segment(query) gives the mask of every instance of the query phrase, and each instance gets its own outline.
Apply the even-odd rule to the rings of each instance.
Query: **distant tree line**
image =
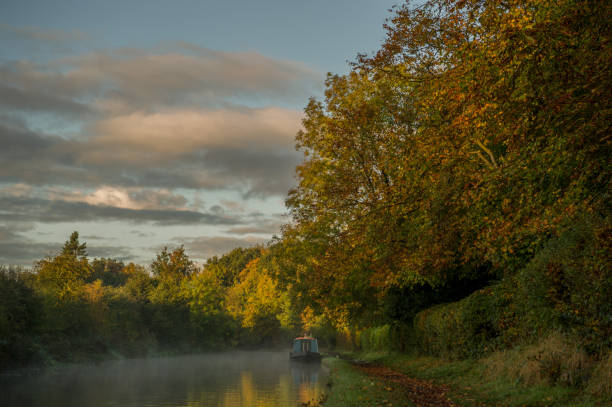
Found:
[[[31,270],[0,267],[0,361],[3,368],[27,364],[87,360],[116,354],[128,357],[171,353],[215,350],[239,346],[285,345],[292,336],[302,330],[302,323],[283,286],[260,260],[266,256],[268,250],[261,247],[246,249],[238,248],[219,258],[211,258],[203,268],[198,267],[190,260],[183,247],[161,250],[148,268],[107,258],[88,259],[86,244],[79,241],[78,232],[74,232],[57,255],[38,261]]]

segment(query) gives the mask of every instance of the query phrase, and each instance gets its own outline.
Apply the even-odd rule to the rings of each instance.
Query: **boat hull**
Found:
[[[321,354],[317,352],[291,352],[290,355],[291,360],[305,362],[312,362],[321,361]]]

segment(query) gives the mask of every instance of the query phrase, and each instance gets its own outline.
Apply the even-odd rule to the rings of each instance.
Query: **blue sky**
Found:
[[[148,264],[161,247],[184,244],[192,258],[201,261],[236,247],[267,242],[287,220],[283,203],[287,192],[296,182],[292,171],[301,158],[292,146],[308,97],[321,97],[326,72],[345,73],[357,53],[375,51],[384,39],[383,23],[395,1],[372,0],[330,1],[24,1],[0,3],[0,141],[5,148],[0,153],[0,264],[31,265],[34,260],[55,252],[74,229],[88,242],[90,256],[113,257]]]

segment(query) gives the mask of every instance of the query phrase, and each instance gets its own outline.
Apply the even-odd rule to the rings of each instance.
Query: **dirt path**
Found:
[[[414,404],[418,407],[460,407],[445,396],[449,389],[445,386],[435,385],[423,380],[415,379],[386,367],[364,362],[353,361],[353,365],[367,374],[381,379],[387,383],[397,386],[396,391],[403,391]]]

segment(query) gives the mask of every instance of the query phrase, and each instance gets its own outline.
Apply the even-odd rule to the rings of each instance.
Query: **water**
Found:
[[[94,406],[123,407],[209,406],[220,407],[271,407],[294,406],[318,398],[326,391],[327,369],[319,364],[303,364],[289,361],[288,352],[233,352],[162,358],[111,361],[93,365],[79,365],[35,371],[27,371],[0,376],[0,406],[9,407],[43,406],[48,407]]]

